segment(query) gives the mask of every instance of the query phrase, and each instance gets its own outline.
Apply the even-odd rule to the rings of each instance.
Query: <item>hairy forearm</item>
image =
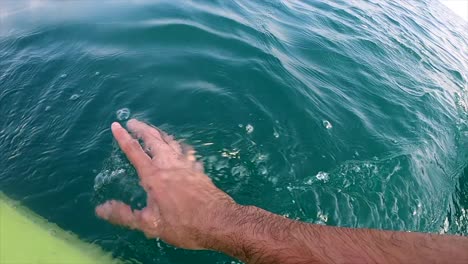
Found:
[[[306,224],[288,219],[253,206],[237,206],[232,210],[226,210],[229,212],[217,220],[223,223],[220,229],[216,228],[213,229],[208,240],[208,248],[226,253],[247,263],[313,263],[318,261],[310,250],[315,242],[314,237],[303,236],[300,231]]]
[[[438,263],[442,262],[459,263],[468,263],[468,238],[456,236],[447,236],[416,233],[332,227],[299,222],[274,214],[253,206],[236,206],[225,215],[220,216],[218,220],[222,224],[217,228],[213,228],[207,238],[206,247],[215,250],[220,251],[249,263],[371,263]]]

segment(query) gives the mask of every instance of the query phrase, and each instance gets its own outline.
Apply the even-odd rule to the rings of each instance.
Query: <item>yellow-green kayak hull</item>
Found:
[[[109,253],[105,253],[101,248],[96,245],[87,243],[81,240],[75,235],[65,231],[56,225],[48,222],[43,218],[8,198],[4,194],[0,192],[0,263],[11,264],[25,264],[29,263],[40,264],[93,264],[122,263],[111,257]]]

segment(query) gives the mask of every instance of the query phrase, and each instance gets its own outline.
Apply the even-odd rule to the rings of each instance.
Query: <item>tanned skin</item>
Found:
[[[298,222],[266,211],[257,207],[239,205],[228,195],[213,184],[211,180],[203,171],[203,166],[196,161],[193,150],[183,149],[178,142],[160,130],[137,120],[131,119],[126,126],[133,136],[117,122],[112,124],[112,132],[120,147],[136,169],[139,176],[141,185],[147,193],[147,206],[141,210],[133,210],[130,206],[118,201],[109,201],[96,207],[96,214],[101,218],[115,224],[142,231],[148,238],[160,238],[166,242],[175,246],[188,249],[203,249],[220,251],[248,263],[288,264],[313,263],[468,263],[468,237],[362,229],[334,227]],[[137,139],[142,140],[144,144],[143,149]]]

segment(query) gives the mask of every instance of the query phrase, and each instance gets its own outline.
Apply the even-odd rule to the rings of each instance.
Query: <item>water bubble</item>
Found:
[[[319,224],[326,224],[328,220],[328,215],[322,212],[323,211],[318,211],[317,214],[318,221],[317,219],[316,223]]]
[[[73,94],[69,99],[73,101],[78,99],[80,96],[79,94]]]
[[[273,135],[275,138],[279,138],[279,133],[276,131],[274,131]]]
[[[329,180],[329,174],[325,172],[320,171],[316,176],[317,179],[326,182]]]
[[[261,175],[267,175],[268,173],[268,171],[266,167],[262,165],[258,167],[258,173]],[[277,178],[273,178],[275,177],[271,178],[271,180],[275,185],[277,182]]]
[[[243,128],[243,124],[238,124],[239,129],[240,128]]]
[[[249,134],[253,132],[254,131],[254,127],[250,124],[247,124],[246,127],[246,132]]]
[[[120,109],[116,111],[116,115],[118,120],[121,121],[127,120],[130,116],[130,110],[127,108],[124,108]]]
[[[60,79],[61,77],[62,79],[67,77],[69,75],[65,74],[60,75]]]
[[[323,126],[327,129],[331,129],[332,128],[332,124],[327,120],[323,120]]]

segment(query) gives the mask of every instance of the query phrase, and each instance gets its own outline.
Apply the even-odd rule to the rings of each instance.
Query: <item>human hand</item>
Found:
[[[237,205],[231,197],[216,187],[208,176],[204,174],[202,164],[196,161],[193,150],[186,150],[174,139],[158,129],[132,118],[127,124],[128,130],[137,138],[143,141],[145,149],[118,123],[112,123],[112,132],[120,147],[137,171],[141,185],[147,193],[147,206],[141,210],[132,210],[130,206],[119,201],[111,200],[96,207],[96,214],[101,218],[115,224],[142,231],[149,238],[159,238],[175,246],[190,249],[203,249],[207,248],[206,234],[213,231],[218,223],[222,223],[223,211],[235,208]]]

